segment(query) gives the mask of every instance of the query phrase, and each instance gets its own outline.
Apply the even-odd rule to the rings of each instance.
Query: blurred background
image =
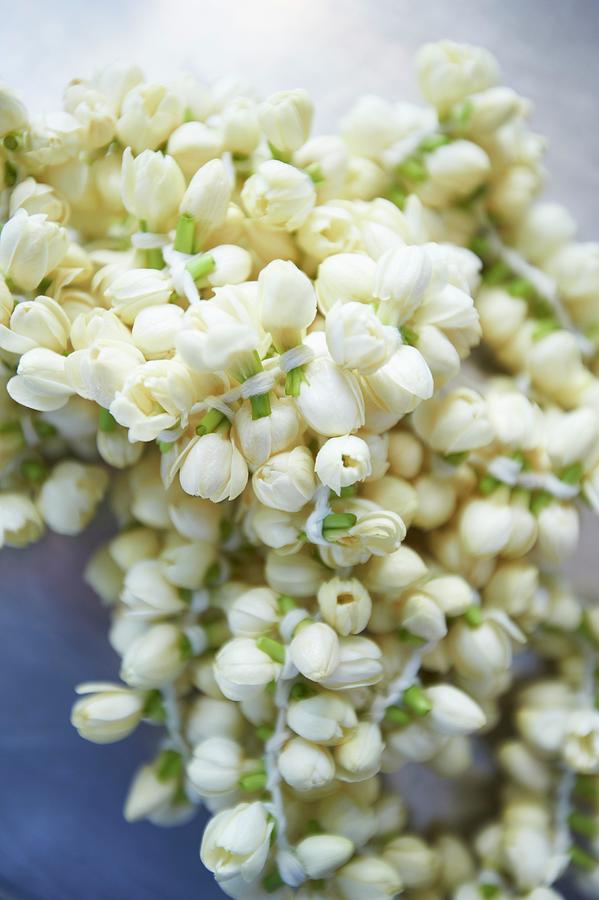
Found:
[[[178,0],[108,0],[98,3],[69,0],[22,0],[4,11],[0,43],[3,79],[19,91],[32,111],[59,107],[63,87],[72,77],[88,77],[98,66],[118,60],[137,61],[151,77],[168,81],[187,70],[207,81],[234,74],[254,84],[260,93],[301,86],[310,90],[317,105],[315,133],[334,129],[344,111],[363,93],[376,93],[390,99],[417,99],[413,57],[420,44],[443,37],[485,45],[498,57],[505,81],[534,102],[533,128],[548,137],[549,196],[564,201],[579,220],[582,237],[597,238],[596,208],[599,189],[599,136],[596,86],[599,82],[599,4],[594,0],[454,0],[434,3],[423,0]],[[74,685],[82,680],[115,678],[118,660],[106,641],[108,615],[80,577],[85,561],[110,532],[110,521],[100,519],[77,541],[50,535],[27,552],[4,550],[0,555],[0,895],[5,900],[208,900],[222,896],[198,859],[202,820],[169,831],[143,824],[127,825],[120,814],[127,786],[139,761],[149,755],[154,733],[145,728],[124,743],[101,748],[82,741],[68,723]],[[588,531],[572,570],[579,588],[590,596],[597,583],[597,531]]]

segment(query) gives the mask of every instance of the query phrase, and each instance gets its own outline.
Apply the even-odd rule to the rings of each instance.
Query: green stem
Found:
[[[212,433],[222,424],[226,417],[223,413],[216,409],[210,409],[203,417],[196,428],[196,434],[201,436]]]
[[[187,264],[186,268],[190,273],[194,281],[201,280],[211,273],[216,267],[216,263],[213,256],[207,253],[190,260]]]
[[[298,397],[300,393],[301,383],[305,380],[304,367],[302,366],[298,366],[287,372],[285,380],[285,393],[287,396]]]
[[[250,398],[250,400],[252,411],[252,419],[257,420],[261,418],[269,416],[271,413],[271,407],[269,395],[270,394],[266,393],[265,394],[255,395]]]
[[[403,697],[403,702],[408,709],[416,715],[420,717],[426,716],[432,709],[432,703],[423,690],[418,685],[413,685],[404,692]]]
[[[398,706],[391,706],[386,709],[384,719],[389,723],[403,727],[410,723],[411,719],[407,711]]]
[[[265,653],[274,661],[283,665],[285,661],[285,648],[283,644],[271,638],[265,636],[261,636],[256,641],[256,645],[258,649]]]
[[[242,789],[249,792],[262,791],[266,787],[267,777],[264,772],[257,772],[253,773],[248,773],[240,778],[239,784]]]
[[[117,422],[107,408],[99,408],[98,427],[100,431],[107,433],[113,432],[117,426]]]
[[[464,618],[467,624],[471,628],[478,628],[483,622],[483,616],[480,607],[473,605],[464,612]]]
[[[176,230],[174,245],[174,250],[188,254],[193,254],[195,251],[195,220],[189,213],[183,213],[179,218]]]

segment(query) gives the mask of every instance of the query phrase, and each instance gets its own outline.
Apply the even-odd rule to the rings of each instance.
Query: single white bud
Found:
[[[239,407],[235,415],[234,428],[237,443],[249,466],[255,468],[265,463],[271,456],[300,443],[304,426],[296,406],[292,398],[273,398],[271,400],[271,414],[256,420],[252,418],[251,405],[246,403]]]
[[[236,790],[242,771],[244,756],[242,747],[236,742],[227,737],[214,736],[204,740],[194,747],[192,757],[188,764],[186,769],[188,777],[191,783],[202,797],[216,797],[229,794]]]
[[[371,374],[387,363],[399,344],[399,333],[397,329],[382,324],[372,307],[363,303],[355,302],[342,303],[338,302],[328,312],[326,319],[326,328],[327,346],[332,357],[337,364],[348,369],[356,369],[366,375]]]
[[[358,380],[355,375],[339,367],[331,360],[323,356],[318,356],[305,367],[305,378],[301,384],[297,403],[301,413],[309,427],[320,434],[329,437],[345,435],[359,429],[364,423],[364,401]]]
[[[92,519],[98,505],[101,501],[108,485],[108,476],[104,469],[70,460],[66,460],[57,464],[43,484],[38,497],[38,508],[44,520],[50,528],[60,534],[72,535],[80,533]]]
[[[432,397],[434,386],[432,374],[424,358],[417,348],[407,345],[400,345],[388,361],[374,373],[364,378],[365,388],[365,397],[372,400],[375,405],[392,416],[391,426],[402,416],[414,410],[422,401]]]
[[[290,512],[299,511],[313,496],[316,486],[314,475],[314,462],[310,452],[306,447],[300,446],[290,451],[277,454],[257,469],[252,478],[252,486],[257,499],[266,506]]]
[[[313,104],[307,92],[301,89],[283,91],[273,94],[260,104],[258,108],[258,113],[260,124],[268,142],[278,152],[284,154],[292,153],[304,144],[308,137],[313,115]]]
[[[231,184],[229,176],[223,162],[219,159],[212,159],[196,171],[180,203],[180,213],[190,215],[195,221],[197,231],[201,237],[210,230],[219,226],[224,222],[231,196]]]
[[[234,499],[241,494],[247,484],[248,476],[247,465],[242,455],[228,436],[218,432],[199,437],[187,454],[180,471],[180,482],[184,491],[193,496],[198,496],[216,503],[226,499]]]
[[[202,122],[196,121],[190,121],[182,124],[173,131],[168,138],[167,149],[168,154],[174,159],[187,179],[191,179],[198,169],[210,161],[221,156],[223,149],[223,136],[220,131]]]
[[[24,547],[40,538],[44,531],[44,524],[34,503],[24,494],[1,492],[0,497],[0,547]]]
[[[596,772],[599,759],[599,713],[595,710],[580,710],[572,713],[568,718],[562,752],[562,756],[566,764],[576,772],[592,774]]]
[[[9,278],[22,290],[33,291],[46,276],[56,268],[66,254],[68,247],[68,238],[66,230],[43,214],[28,215],[24,209],[19,209],[5,224],[0,235],[0,270],[5,278]]]
[[[233,603],[227,612],[227,618],[230,630],[235,637],[257,638],[261,635],[270,632],[279,621],[280,613],[277,603],[277,597],[274,591],[267,587],[256,587],[242,593]]]
[[[498,759],[502,766],[508,773],[511,778],[524,790],[537,792],[543,795],[551,788],[552,779],[550,767],[539,759],[523,741],[511,740],[502,744],[497,753]]]
[[[317,834],[304,839],[296,846],[296,853],[308,877],[312,879],[317,879],[329,877],[350,859],[354,851],[354,845],[348,838],[337,834]]]
[[[144,697],[143,693],[125,688],[117,684],[92,684],[78,685],[77,693],[85,695],[74,704],[71,715],[71,722],[81,737],[99,744],[116,742],[130,735],[141,721],[144,704]]]
[[[377,264],[366,253],[339,253],[327,257],[320,264],[315,285],[320,310],[325,314],[338,302],[345,303],[351,302],[370,303],[374,295],[375,276],[377,269]]]
[[[498,391],[490,393],[487,397],[487,412],[488,418],[498,440],[507,447],[526,448],[534,446],[538,439],[538,429],[539,421],[538,408],[531,403],[528,398],[514,391]]]
[[[559,204],[546,202],[534,205],[517,224],[515,241],[518,248],[535,265],[547,260],[550,273],[558,280],[560,288],[564,286],[562,282],[572,283],[569,276],[577,277],[579,272],[578,266],[575,266],[573,271],[566,271],[566,278],[560,277],[560,262],[565,258],[560,256],[558,251],[574,237],[576,232],[576,223],[567,209]]]
[[[0,136],[3,137],[13,131],[18,131],[27,126],[28,121],[27,110],[22,102],[4,83],[0,87]]]
[[[260,164],[255,173],[247,179],[241,193],[242,202],[249,217],[271,228],[292,231],[297,230],[305,221],[315,204],[316,194],[312,180],[306,173],[292,166],[277,160],[270,160]]]
[[[372,602],[368,592],[358,579],[354,578],[344,580],[336,577],[321,584],[318,593],[318,603],[323,619],[327,622],[341,635],[357,634],[365,629],[368,623],[372,608]]]
[[[430,255],[425,248],[417,246],[400,246],[389,250],[377,260],[374,290],[374,295],[382,301],[382,320],[398,325],[408,321],[422,303],[433,276],[433,267]]]
[[[470,141],[459,139],[438,148],[426,156],[426,167],[428,178],[417,191],[424,201],[436,207],[443,207],[447,204],[468,196],[484,183],[489,174],[491,166],[488,156],[482,148]]]
[[[428,642],[441,640],[447,632],[447,627],[444,614],[435,601],[423,593],[417,592],[410,595],[401,605],[399,612],[399,620],[401,627],[411,634]]]
[[[181,328],[184,311],[179,307],[173,304],[149,306],[143,308],[136,314],[132,329],[132,337],[135,345],[147,359],[160,358],[172,354],[176,344],[176,338]]]
[[[123,385],[110,405],[110,412],[119,424],[129,429],[129,438],[133,441],[148,441],[156,439],[161,432],[178,424],[181,419],[185,419],[195,399],[195,391],[193,379],[187,367],[174,359],[149,361],[140,366],[128,375]]]
[[[411,889],[424,888],[433,884],[436,879],[440,862],[437,853],[422,839],[414,835],[403,835],[386,844],[382,855],[398,872],[404,885]]]
[[[542,186],[542,171],[538,165],[534,167],[527,165],[513,165],[505,171],[491,187],[488,194],[488,208],[500,222],[508,224],[512,226],[520,220],[534,201]]]
[[[350,702],[337,694],[326,692],[321,692],[316,695],[290,703],[287,712],[287,723],[294,732],[306,740],[320,744],[331,745],[337,744],[347,736],[349,730],[354,728],[357,724],[357,718],[355,710]]]
[[[503,855],[503,863],[515,881],[518,888],[525,891],[530,890],[543,884],[551,867],[555,852],[549,834],[538,828],[524,826],[512,826],[504,830],[502,845]]]
[[[449,684],[439,684],[426,689],[425,694],[432,703],[432,707],[427,720],[433,728],[443,734],[452,736],[469,734],[482,728],[486,722],[486,717],[481,707],[464,692]]]
[[[447,575],[434,578],[429,581],[423,586],[422,590],[435,601],[446,616],[453,617],[463,614],[474,603],[474,593],[472,588],[465,579],[458,576]]]
[[[487,418],[486,404],[482,397],[474,391],[467,388],[459,388],[441,398],[435,398],[419,406],[413,417],[413,422],[417,435],[438,452],[445,454],[462,452],[484,446],[493,439],[493,430]]]
[[[347,209],[340,206],[335,206],[331,203],[319,205],[307,215],[297,234],[297,240],[301,249],[316,261],[320,262],[332,254],[351,254],[364,249],[364,245],[359,227],[353,214]]]
[[[275,260],[262,269],[258,278],[260,313],[261,324],[265,331],[270,332],[278,349],[282,351],[295,346],[301,339],[301,332],[311,325],[316,314],[316,295],[310,279],[289,260]]]
[[[421,91],[426,100],[433,104],[441,114],[447,113],[453,105],[467,98],[469,94],[475,93],[491,87],[499,80],[497,62],[487,50],[466,44],[460,44],[447,40],[425,44],[418,53],[417,60],[418,78]]]
[[[176,587],[168,580],[162,561],[155,559],[142,559],[132,565],[126,573],[121,598],[122,602],[132,609],[136,615],[153,618],[181,613],[185,610],[186,604],[179,594]]]
[[[427,572],[427,568],[420,556],[409,547],[402,546],[386,557],[373,557],[364,567],[360,576],[364,584],[371,592],[384,594],[395,595],[405,588],[423,578]]]
[[[321,683],[326,687],[332,690],[344,690],[367,686],[378,683],[384,675],[381,661],[382,653],[378,645],[367,638],[352,636],[339,639],[339,662],[330,675],[321,679]]]
[[[117,276],[110,284],[105,293],[113,308],[125,324],[132,324],[141,311],[150,307],[158,305],[163,306],[167,304],[173,289],[170,278],[167,273],[154,269],[132,269]]]
[[[171,683],[179,676],[193,651],[189,640],[179,627],[168,623],[155,624],[131,643],[125,652],[122,663],[121,676],[125,682],[135,687],[156,688]]]
[[[261,692],[268,683],[278,678],[281,668],[280,664],[275,662],[269,655],[258,648],[254,640],[249,638],[234,638],[223,645],[217,654],[214,664],[214,672],[217,683],[223,694],[229,699],[237,701],[247,699]]]
[[[19,362],[16,375],[8,381],[6,389],[11,398],[23,406],[44,411],[52,411],[62,408],[74,393],[65,372],[65,357],[51,350],[44,348],[34,348],[24,353]]]
[[[547,262],[546,267],[550,275],[554,277],[561,292],[575,304],[575,310],[579,305],[582,312],[586,300],[591,300],[596,294],[599,281],[599,248],[596,242],[579,243],[573,242],[567,244],[556,252]],[[591,303],[589,308],[590,318],[593,314]]]
[[[126,572],[138,563],[145,560],[151,560],[158,555],[161,543],[157,534],[151,528],[135,527],[123,531],[110,541],[108,548],[111,557],[120,568]]]
[[[496,86],[469,96],[467,109],[468,113],[467,124],[467,130],[469,134],[484,137],[498,129],[522,110],[523,102],[516,92],[506,86]]]
[[[158,777],[155,765],[144,765],[137,771],[131,784],[127,796],[123,813],[126,821],[133,822],[159,814],[169,807],[177,785],[173,779],[162,779]]]
[[[332,783],[335,777],[335,764],[331,753],[325,748],[298,737],[293,737],[285,745],[280,752],[278,759],[278,767],[284,781],[297,791],[302,792],[310,791],[328,786]]]
[[[335,884],[344,900],[364,900],[367,896],[369,900],[388,900],[397,896],[402,888],[402,881],[396,869],[381,857],[373,856],[360,856],[347,864],[336,873]]]
[[[148,148],[154,150],[166,141],[173,130],[182,123],[183,115],[183,105],[178,95],[164,86],[157,83],[146,82],[131,88],[122,101],[121,114],[117,122],[116,134],[122,144],[132,148],[135,153],[139,154]]]
[[[591,454],[596,443],[599,430],[599,417],[594,409],[584,407],[569,412],[547,411],[544,417],[544,422],[546,449],[555,468],[564,468],[584,459]]]
[[[122,388],[129,375],[134,373],[145,361],[141,352],[131,344],[120,340],[102,340],[88,348],[75,351],[62,361],[71,392],[76,392],[85,399],[93,400],[105,408],[109,408],[116,395]]]
[[[513,528],[513,518],[510,506],[492,497],[488,500],[475,499],[470,501],[462,508],[459,523],[459,529],[460,539],[466,552],[474,557],[496,557],[507,545]]]
[[[323,681],[333,673],[339,662],[339,641],[336,633],[329,625],[322,623],[314,623],[302,626],[291,642],[289,649],[292,661],[298,670],[307,678],[313,681],[319,682]]]
[[[12,311],[9,328],[0,325],[0,348],[10,352],[22,354],[37,347],[43,347],[60,354],[66,351],[71,327],[69,319],[60,305],[50,297],[40,296],[33,301],[24,301],[17,304]]]
[[[380,729],[374,722],[360,722],[355,730],[345,741],[335,748],[334,754],[337,767],[337,777],[345,781],[361,781],[371,777],[379,771],[384,744]]]
[[[364,480],[371,475],[372,470],[370,450],[368,445],[362,438],[352,435],[346,435],[341,437],[331,438],[326,441],[318,452],[315,462],[315,471],[321,482],[329,487],[339,495],[342,488]]]
[[[211,248],[209,252],[214,264],[214,269],[205,278],[206,284],[214,288],[222,287],[227,285],[244,283],[249,277],[253,262],[250,253],[242,247],[230,244],[222,244]]]
[[[345,792],[340,791],[335,794],[324,798],[318,806],[317,819],[326,831],[343,835],[351,840],[356,847],[361,847],[369,841],[377,831],[377,817],[376,808],[365,805]],[[364,786],[367,782],[359,782],[355,785],[360,788]]]
[[[151,231],[165,231],[171,225],[185,189],[184,177],[175,160],[170,156],[147,149],[134,158],[131,149],[127,147],[123,153],[121,181],[121,196],[126,210],[145,225]]]
[[[509,669],[512,657],[510,639],[502,628],[492,621],[487,621],[476,627],[471,627],[462,620],[452,624],[447,641],[447,649],[451,660],[459,673],[467,678],[479,679],[491,675],[500,674]]]
[[[578,512],[572,504],[554,502],[545,507],[538,516],[538,536],[539,548],[544,558],[549,561],[561,563],[575,552],[578,543],[580,522]]]
[[[293,160],[294,164],[316,174],[319,179],[317,186],[317,190],[320,201],[337,198],[343,194],[348,165],[348,152],[344,141],[338,136],[323,135],[309,140],[294,153]]]
[[[412,433],[405,431],[394,431],[389,436],[389,461],[391,473],[401,478],[412,479],[416,477],[420,471],[423,459],[423,447],[420,441]]]
[[[257,801],[252,803],[243,803],[220,812],[210,820],[204,832],[200,850],[201,861],[215,876],[217,881],[226,888],[227,882],[239,877],[243,883],[251,884],[257,879],[264,867],[270,850],[270,840],[275,821],[268,815],[263,804]]]
[[[240,154],[249,155],[255,150],[260,141],[261,136],[256,104],[252,99],[240,96],[234,98],[226,105],[222,111],[219,124],[222,131],[224,148],[234,154]]]
[[[239,704],[223,699],[200,695],[191,705],[186,723],[185,733],[189,742],[194,745],[209,737],[226,737],[236,740],[240,740],[246,727],[246,722],[240,710]]]
[[[24,209],[29,215],[44,214],[50,220],[64,225],[69,215],[69,206],[55,190],[52,185],[37,182],[34,178],[28,177],[14,187],[10,197],[9,213],[11,218],[20,209]]]
[[[321,582],[326,575],[326,571],[320,562],[306,553],[297,553],[292,556],[281,556],[272,551],[267,554],[265,573],[267,581],[270,587],[279,593],[289,594],[296,598],[309,597],[315,595]]]

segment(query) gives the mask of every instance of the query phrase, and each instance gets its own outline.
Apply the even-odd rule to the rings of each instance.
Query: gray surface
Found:
[[[54,105],[67,79],[88,74],[102,62],[135,57],[151,76],[168,78],[177,69],[192,69],[207,80],[233,72],[256,84],[261,91],[305,85],[318,103],[317,131],[330,129],[357,95],[375,91],[391,98],[417,96],[412,67],[413,53],[422,42],[445,37],[485,44],[499,57],[506,80],[536,103],[535,127],[550,138],[551,195],[566,200],[580,221],[584,237],[599,233],[594,214],[599,183],[596,85],[599,81],[599,4],[591,0],[492,0],[438,0],[253,0],[189,0],[185,2],[113,0],[96,3],[35,1],[6,9],[0,40],[3,78],[19,88],[34,109]],[[106,643],[106,615],[79,577],[83,561],[107,532],[108,522],[100,522],[76,542],[51,536],[28,552],[4,551],[0,555],[0,815],[0,894],[31,900],[181,900],[222,896],[203,871],[197,855],[201,823],[167,831],[144,825],[126,826],[120,812],[127,782],[153,736],[149,730],[113,747],[97,747],[80,741],[68,724],[73,684],[84,679],[116,676],[116,658]],[[576,574],[588,589],[597,578],[589,535]]]

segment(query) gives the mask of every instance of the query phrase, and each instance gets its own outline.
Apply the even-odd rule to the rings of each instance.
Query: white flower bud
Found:
[[[318,274],[315,284],[320,310],[326,314],[337,302],[346,303],[351,302],[370,303],[374,295],[375,276],[377,269],[377,263],[364,253],[338,253],[329,256],[320,263]]]
[[[176,588],[167,578],[163,565],[160,560],[152,559],[143,559],[133,564],[129,569],[125,577],[121,599],[123,603],[132,608],[137,615],[151,618],[171,615],[183,612],[187,606]]]
[[[552,781],[550,768],[535,755],[523,741],[512,740],[504,743],[498,750],[498,760],[509,775],[522,788],[528,791],[533,791],[544,795],[550,790]]]
[[[372,602],[368,592],[358,579],[354,578],[344,580],[336,577],[321,584],[318,593],[318,603],[323,618],[341,635],[357,634],[365,629],[369,620],[372,608]]]
[[[69,212],[68,205],[55,191],[51,185],[36,182],[34,178],[28,177],[14,187],[10,199],[9,213],[11,218],[19,209],[23,209],[30,215],[41,214],[46,215],[48,219],[63,225],[68,218]]]
[[[467,98],[469,94],[475,93],[491,87],[498,81],[498,67],[493,57],[486,49],[444,40],[434,43],[429,43],[423,46],[417,55],[417,64],[420,89],[426,100],[433,104],[441,114],[447,113],[453,105]]]
[[[317,834],[304,839],[296,846],[296,853],[308,877],[312,879],[327,878],[350,859],[354,851],[354,844],[346,837],[335,834]]]
[[[260,141],[261,134],[256,105],[252,99],[240,96],[231,100],[222,111],[219,124],[223,134],[223,144],[225,148],[234,154],[240,154],[249,155],[255,150]]]
[[[268,654],[259,649],[253,639],[245,638],[234,638],[225,644],[218,652],[214,664],[214,672],[217,683],[223,694],[229,699],[237,701],[247,699],[261,692],[268,683],[278,678],[281,668],[280,664],[274,662]]]
[[[405,588],[423,578],[427,571],[427,567],[419,555],[409,547],[403,546],[387,556],[372,558],[365,566],[360,577],[367,588],[372,592],[393,595],[398,593]]]
[[[3,137],[13,131],[18,131],[27,126],[28,118],[26,108],[22,102],[6,85],[2,84],[0,87],[0,136]]]
[[[383,303],[382,317],[385,321],[400,324],[408,320],[422,303],[433,274],[432,260],[426,249],[418,246],[401,246],[387,251],[377,260],[374,293]]]
[[[538,439],[538,410],[526,397],[514,391],[499,391],[490,393],[487,397],[487,415],[498,440],[507,447],[522,448],[532,447]]]
[[[474,598],[473,590],[466,580],[458,576],[447,575],[434,578],[427,582],[422,589],[428,596],[432,597],[446,616],[453,617],[463,614],[473,604]]]
[[[536,265],[547,259],[551,273],[560,283],[561,289],[563,280],[571,284],[570,276],[578,276],[578,267],[572,272],[568,271],[565,279],[560,278],[560,258],[558,251],[572,239],[576,232],[576,224],[570,213],[560,204],[547,202],[536,204],[528,210],[522,221],[517,223],[516,234],[516,243],[520,251]]]
[[[526,165],[517,165],[510,168],[492,185],[488,195],[488,207],[498,220],[511,225],[523,217],[528,207],[532,204],[542,185],[542,174],[540,170],[531,168]]]
[[[313,115],[313,104],[307,92],[301,89],[282,91],[272,95],[259,105],[258,112],[260,124],[270,145],[280,153],[285,154],[292,153],[304,144],[308,137]]]
[[[103,340],[89,347],[70,354],[63,362],[71,389],[86,399],[93,400],[105,408],[109,407],[130,374],[134,373],[145,361],[140,351],[132,345],[120,340]]]
[[[414,835],[405,835],[397,838],[386,845],[383,854],[384,859],[392,865],[398,872],[404,885],[411,889],[423,888],[432,884],[436,879],[439,866],[439,860],[435,851],[422,839]]]
[[[124,653],[121,671],[121,676],[125,682],[135,687],[146,688],[157,688],[170,683],[178,677],[187,663],[191,649],[189,640],[177,625],[161,623],[153,626],[134,640]]]
[[[445,454],[456,453],[478,448],[490,443],[493,437],[493,431],[486,415],[486,403],[480,395],[467,388],[459,388],[441,398],[435,398],[419,406],[414,415],[413,422],[417,434],[436,451]]]
[[[354,728],[357,724],[357,717],[354,709],[350,702],[335,694],[326,692],[322,692],[305,699],[293,702],[289,706],[287,712],[287,723],[300,737],[319,744],[334,745],[343,740],[349,730]]]
[[[382,653],[378,645],[371,640],[361,637],[353,636],[342,638],[339,642],[339,662],[330,675],[321,679],[321,683],[326,687],[332,690],[346,690],[376,684],[383,676],[382,662],[381,664]]]
[[[116,277],[105,291],[105,295],[121,320],[128,324],[132,324],[141,311],[152,306],[167,304],[173,289],[170,279],[167,273],[154,269],[132,269]]]
[[[24,353],[19,362],[16,375],[8,381],[6,389],[11,398],[23,406],[44,411],[58,410],[65,405],[74,392],[68,381],[65,371],[65,357],[46,348],[34,348]]]
[[[216,503],[226,499],[233,499],[240,495],[246,486],[248,478],[248,471],[246,462],[234,443],[224,434],[216,432],[199,437],[186,456],[180,471],[180,482],[184,491],[193,496],[198,496]]]
[[[168,154],[174,159],[187,179],[191,179],[198,169],[210,161],[221,156],[223,149],[223,136],[218,130],[198,121],[190,121],[182,124],[171,133],[168,140],[167,149]]]
[[[136,527],[122,532],[110,541],[108,548],[111,557],[120,568],[126,572],[138,563],[144,560],[151,560],[158,555],[160,548],[160,541],[158,535],[150,528]]]
[[[464,692],[449,684],[439,684],[426,689],[425,694],[432,703],[432,708],[428,716],[427,720],[433,728],[443,734],[452,736],[457,735],[465,735],[481,729],[486,724],[486,718],[481,707]]]
[[[132,330],[132,337],[135,345],[147,359],[158,358],[168,355],[175,349],[176,338],[181,328],[184,311],[174,304],[162,305],[149,306],[140,310],[136,315]]]
[[[320,434],[329,437],[345,435],[360,428],[364,423],[364,403],[359,383],[355,375],[341,368],[323,355],[316,358],[305,367],[305,378],[302,382],[297,403],[301,413],[309,427]]]
[[[241,193],[243,204],[249,217],[271,228],[295,231],[304,223],[315,204],[316,194],[312,180],[306,173],[292,166],[277,160],[270,160],[260,164],[256,172],[247,179]]]
[[[513,528],[513,518],[510,506],[492,497],[488,500],[475,499],[470,501],[463,507],[460,515],[459,528],[460,539],[466,552],[472,556],[485,558],[496,557],[507,545]]]
[[[74,704],[71,715],[71,721],[81,737],[99,744],[116,742],[130,735],[141,721],[144,704],[144,697],[142,693],[128,689],[116,684],[92,684],[81,684],[77,689],[77,693],[86,695]]]
[[[240,877],[243,882],[250,884],[257,879],[264,867],[270,848],[270,840],[274,822],[268,815],[262,803],[257,801],[252,803],[243,803],[219,813],[210,820],[204,832],[200,852],[201,861],[215,876],[220,885],[226,886],[229,880]]]
[[[148,148],[154,150],[166,141],[173,130],[182,123],[183,115],[183,105],[177,94],[160,84],[146,82],[131,88],[122,101],[121,114],[117,122],[116,133],[122,144],[133,149],[137,155]]]
[[[209,797],[225,795],[231,793],[236,790],[242,770],[244,756],[242,748],[238,743],[226,737],[214,736],[204,740],[194,747],[192,757],[187,766],[187,774],[191,783],[201,796]]]
[[[367,722],[360,722],[354,732],[342,743],[335,749],[334,753],[337,766],[337,777],[345,781],[361,781],[371,777],[379,771],[384,745],[380,729],[375,723]]]
[[[123,813],[126,821],[133,822],[159,814],[170,805],[175,789],[175,782],[171,779],[159,779],[155,765],[145,765],[138,770],[129,789]]]
[[[44,529],[44,524],[34,503],[24,494],[0,492],[0,548],[4,546],[15,547],[22,547],[41,538]]]
[[[599,417],[593,409],[583,407],[569,412],[559,412],[551,410],[546,412],[544,418],[546,448],[554,467],[558,468],[564,468],[586,458],[593,451],[599,430]]]
[[[328,786],[332,783],[335,777],[335,765],[331,753],[325,748],[316,745],[299,737],[293,737],[285,745],[280,752],[278,759],[278,767],[284,781],[297,791],[302,792],[310,791]]]
[[[555,253],[546,265],[548,271],[556,280],[559,288],[569,300],[582,306],[586,299],[592,299],[596,294],[599,281],[599,248],[597,243],[569,243]],[[593,313],[591,304],[591,318]]]
[[[166,231],[172,222],[185,189],[185,182],[182,173],[173,157],[147,149],[134,158],[131,150],[128,146],[122,156],[121,194],[124,205],[128,212],[144,224],[151,231]]]
[[[555,852],[549,835],[537,828],[528,827],[524,825],[507,828],[503,835],[503,847],[504,865],[510,873],[520,890],[529,890],[543,884],[551,867]]]
[[[33,301],[23,301],[15,306],[11,315],[9,328],[0,325],[0,348],[12,352],[22,354],[36,347],[43,347],[58,353],[64,353],[68,343],[71,326],[68,318],[61,306],[53,299],[40,295]]]
[[[468,96],[468,109],[467,129],[469,134],[486,137],[488,133],[494,132],[514,116],[521,110],[523,103],[520,97],[510,88],[503,86],[497,86]]]
[[[399,341],[399,333],[397,329],[382,324],[372,307],[357,301],[347,303],[336,303],[328,312],[326,320],[326,335],[329,352],[336,363],[348,369],[356,369],[367,375],[376,371],[388,361],[397,348]]]
[[[235,637],[257,638],[261,635],[270,632],[279,621],[280,613],[277,603],[277,597],[274,591],[267,587],[255,587],[241,594],[233,603],[227,613],[227,617],[230,630]]]
[[[389,435],[389,460],[391,473],[403,479],[412,479],[416,477],[421,469],[423,458],[423,447],[419,440],[409,432],[395,431]]]
[[[577,547],[579,536],[579,515],[573,504],[553,502],[544,508],[538,516],[538,538],[539,548],[544,558],[552,562],[560,563],[573,554]]]
[[[580,773],[596,773],[599,760],[599,713],[595,710],[581,710],[571,714],[568,718],[562,752],[563,758],[567,766]]]
[[[326,575],[326,571],[320,562],[305,553],[297,553],[292,556],[280,556],[272,551],[267,555],[266,564],[266,578],[270,587],[279,593],[286,593],[298,598],[309,597],[315,595],[321,582]]]
[[[239,740],[244,732],[246,722],[241,713],[239,705],[228,700],[213,698],[209,696],[198,696],[191,706],[186,724],[186,736],[189,742],[194,745],[209,737],[218,736]]]
[[[304,427],[295,404],[291,398],[273,398],[271,400],[271,414],[256,420],[252,418],[250,403],[243,404],[235,414],[234,425],[236,440],[249,466],[255,468],[263,464],[273,455],[301,442]]]
[[[365,377],[366,395],[379,407],[392,414],[396,421],[402,416],[414,410],[422,400],[428,399],[432,396],[434,387],[431,371],[420,352],[414,347],[402,344],[390,358],[388,362],[371,375]]]
[[[252,486],[257,499],[266,506],[290,512],[299,511],[312,497],[315,491],[314,464],[310,451],[306,447],[300,446],[290,451],[277,454],[257,469],[252,478]]]
[[[270,332],[277,347],[282,351],[288,349],[298,343],[301,338],[300,333],[311,325],[316,314],[316,297],[313,285],[308,277],[290,261],[282,260],[275,260],[262,269],[258,278],[260,313],[261,324],[265,331]]]
[[[428,531],[439,527],[450,519],[456,507],[456,490],[453,484],[447,480],[424,475],[418,478],[414,483],[417,507],[413,519],[414,524],[418,527]]]
[[[347,435],[342,437],[330,438],[323,445],[316,456],[315,471],[322,483],[331,488],[335,493],[340,494],[342,488],[366,479],[372,473],[370,450],[368,444],[359,437],[352,435]]]
[[[46,276],[58,266],[68,250],[68,237],[65,229],[42,214],[28,215],[24,209],[19,209],[5,224],[0,235],[0,270],[5,278],[9,278],[22,290],[33,291]]]
[[[38,499],[38,507],[43,518],[50,528],[60,534],[72,535],[80,533],[92,519],[98,505],[102,499],[108,484],[108,476],[104,469],[69,460],[65,460],[57,464],[42,486]]]
[[[436,603],[424,593],[417,592],[411,595],[403,602],[399,611],[399,619],[401,627],[411,634],[428,642],[441,640],[447,632],[447,627],[444,614]]]
[[[187,414],[195,399],[194,383],[187,367],[175,360],[156,360],[145,363],[132,371],[110,405],[110,412],[119,424],[129,429],[129,440],[134,441],[148,441],[156,439],[161,432],[174,426],[182,419],[186,419]]]
[[[325,831],[343,835],[351,840],[356,847],[361,847],[371,839],[377,830],[377,814],[374,808],[366,806],[356,801],[346,793],[341,791],[332,796],[326,797],[319,803],[317,818]],[[361,788],[365,782],[361,782],[356,785]]]
[[[428,178],[417,191],[424,201],[434,206],[442,207],[451,202],[468,196],[486,180],[491,168],[489,158],[482,148],[468,140],[456,140],[438,148],[426,156],[426,166]]]
[[[360,856],[346,865],[336,873],[335,884],[344,900],[362,900],[366,897],[370,900],[388,900],[397,896],[402,888],[402,882],[396,869],[381,857],[371,856]]]
[[[212,159],[196,171],[180,203],[180,213],[190,215],[194,220],[200,237],[212,229],[218,227],[224,222],[231,196],[231,182],[227,171],[221,159]]]
[[[510,639],[499,625],[491,621],[483,622],[479,627],[471,627],[463,621],[458,621],[451,627],[447,641],[447,648],[451,661],[459,673],[467,678],[478,679],[504,672],[509,669],[512,657]]]
[[[358,224],[349,209],[331,204],[318,205],[308,216],[299,230],[297,237],[300,248],[315,260],[320,262],[329,256],[340,253],[351,254],[364,248]]]
[[[333,673],[339,662],[339,641],[336,633],[329,625],[322,623],[314,623],[303,626],[296,634],[289,647],[290,656],[294,664],[301,674],[312,681],[321,682]]]
[[[242,247],[229,244],[224,244],[210,248],[210,255],[214,263],[215,268],[206,277],[206,283],[213,288],[222,287],[226,285],[244,283],[249,276],[252,268],[252,258],[249,252]]]
[[[317,190],[320,201],[337,197],[344,194],[344,186],[348,165],[348,153],[346,145],[340,137],[334,136],[320,136],[311,139],[296,151],[293,157],[294,164],[316,174],[319,178]]]

